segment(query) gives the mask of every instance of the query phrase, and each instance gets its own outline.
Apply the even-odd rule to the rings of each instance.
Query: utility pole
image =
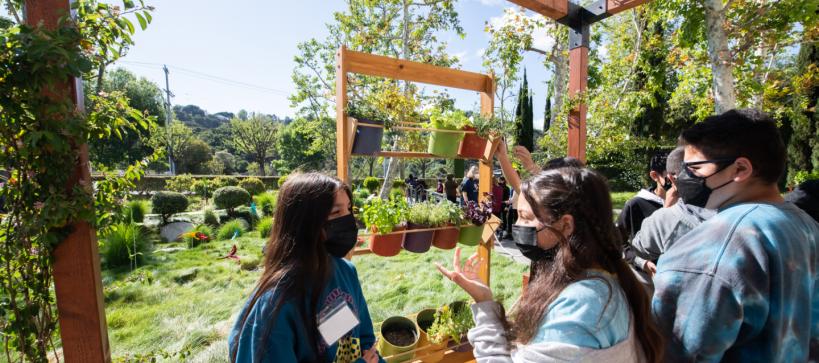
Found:
[[[169,89],[169,71],[166,65],[163,65],[163,69],[165,74],[166,83],[166,87],[165,91],[166,95],[166,120],[165,124],[166,138],[167,136],[166,143],[168,156],[169,166],[169,171],[171,175],[175,175],[176,171],[175,166],[173,159],[173,151],[171,147],[171,137],[170,126],[172,121],[171,100],[171,93]]]

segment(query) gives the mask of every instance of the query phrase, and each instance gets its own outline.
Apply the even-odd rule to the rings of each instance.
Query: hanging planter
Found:
[[[480,137],[475,133],[466,133],[463,138],[460,144],[458,154],[460,157],[468,159],[480,159],[484,157],[487,147],[489,143],[488,139]],[[475,127],[471,126],[467,126],[463,129],[466,131],[475,131]]]
[[[459,240],[460,230],[458,227],[451,225],[443,229],[436,230],[433,239],[433,246],[440,249],[449,250],[455,248]]]
[[[372,232],[370,240],[370,250],[378,256],[387,257],[395,256],[400,252],[404,237],[404,233],[390,233],[394,231],[402,231],[406,228],[402,225],[404,215],[406,210],[406,202],[402,199],[398,199],[384,200],[380,198],[373,197],[363,206],[361,215],[365,224]]]
[[[479,226],[472,225],[470,226],[461,226],[458,239],[458,243],[468,246],[477,246],[481,241],[482,236],[484,227],[483,225]]]
[[[364,118],[358,118],[354,128],[354,139],[351,153],[355,155],[367,155],[372,156],[381,151],[381,146],[384,130],[384,122],[382,121],[372,120]]]
[[[411,361],[415,355],[414,350],[418,343],[419,339],[418,329],[414,322],[406,317],[398,316],[393,316],[384,321],[381,326],[380,331],[381,339],[378,340],[378,345],[377,349],[387,362],[394,363]]]
[[[412,223],[408,223],[408,231],[405,236],[402,246],[405,250],[416,253],[423,253],[428,251],[431,248],[434,231],[410,232],[414,229],[428,229],[428,227],[424,225],[420,225]]]
[[[445,114],[433,108],[429,113],[430,121],[427,126],[433,128],[428,145],[428,152],[434,155],[446,158],[457,158],[460,143],[463,138],[463,133],[459,132],[468,121],[465,114],[461,111],[452,111]],[[434,130],[451,130],[456,132],[440,131]]]
[[[398,255],[400,253],[405,235],[403,233],[383,234],[378,234],[377,229],[372,227],[372,233],[370,241],[370,248],[373,253],[379,256],[386,257],[390,257]],[[393,231],[402,231],[406,228],[402,226],[397,226]]]
[[[492,230],[486,224],[492,217],[492,194],[486,193],[482,202],[478,203],[469,200],[464,208],[464,213],[465,219],[472,225],[461,227],[459,238],[459,243],[469,246],[473,246],[477,245],[483,241],[491,238]],[[485,236],[488,230],[490,236]]]
[[[415,320],[416,325],[419,331],[419,339],[417,347],[419,358],[424,362],[438,362],[444,357],[445,349],[447,346],[447,341],[436,344],[430,342],[428,331],[435,321],[435,315],[438,309],[424,309],[416,315]]]

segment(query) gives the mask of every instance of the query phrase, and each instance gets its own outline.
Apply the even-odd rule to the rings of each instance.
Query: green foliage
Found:
[[[245,206],[240,206],[233,211],[228,213],[228,218],[235,219],[239,218],[247,222],[249,228],[253,228],[259,220],[259,216],[250,209],[252,208]]]
[[[248,120],[235,119],[231,120],[231,143],[236,150],[258,163],[260,171],[260,175],[265,176],[265,166],[267,159],[273,151],[276,141],[276,134],[278,130],[278,124],[273,121],[270,117],[263,115],[253,113]]]
[[[372,177],[368,177],[363,180],[363,185],[367,190],[371,194],[377,193],[376,192],[380,186],[380,182],[378,178]]]
[[[405,191],[406,190],[397,188],[392,188],[389,193],[390,199],[397,200],[401,199],[402,201],[406,196]]]
[[[807,181],[815,180],[819,180],[819,171],[815,171],[811,173],[807,171],[799,171],[794,174],[790,183],[789,184],[794,187],[798,186]]]
[[[391,186],[395,189],[401,189],[406,188],[407,185],[405,181],[400,179],[394,179]]]
[[[217,238],[220,240],[226,240],[231,239],[235,235],[238,237],[242,236],[248,229],[248,225],[247,222],[241,219],[233,219],[223,224],[219,229],[217,233]]]
[[[279,188],[281,188],[284,183],[285,183],[287,179],[287,175],[283,175],[281,176],[280,176],[277,182]]]
[[[231,186],[238,186],[239,182],[239,179],[235,177],[229,176],[219,176],[213,180],[213,188],[218,189],[222,187]]]
[[[166,224],[169,218],[174,214],[186,211],[189,201],[182,193],[163,191],[153,195],[151,199],[153,212],[161,215],[162,224]]]
[[[163,127],[163,132],[155,132],[151,133],[151,137],[148,142],[150,146],[157,150],[170,153],[171,157],[175,164],[180,164],[180,159],[188,145],[194,139],[193,130],[180,121],[173,121],[169,127],[167,127],[167,132]]]
[[[123,208],[123,220],[127,222],[142,223],[144,219],[144,217],[148,212],[149,207],[147,201],[141,200],[132,200],[127,202]]]
[[[461,225],[464,219],[462,208],[456,204],[447,200],[436,204],[436,205],[432,212],[430,219],[433,226],[438,227],[450,224],[457,226]]]
[[[182,175],[177,175],[166,181],[165,187],[167,190],[181,193],[186,192],[193,191],[195,182],[196,182],[190,174],[180,174]]]
[[[273,216],[275,213],[277,205],[278,191],[273,191],[255,195],[254,199],[260,211],[261,210],[264,215],[269,216]]]
[[[176,173],[184,173],[205,174],[210,173],[208,164],[212,159],[212,152],[210,147],[207,143],[196,137],[195,136],[182,145],[176,157],[177,166]]]
[[[119,223],[111,227],[102,238],[102,243],[100,249],[100,254],[104,265],[110,268],[129,266],[133,269],[144,262],[146,257],[151,252],[152,245],[143,227],[133,223]]]
[[[265,191],[265,186],[263,182],[259,179],[254,177],[250,177],[244,179],[240,181],[239,186],[247,191],[251,196],[259,194]]]
[[[429,117],[429,121],[426,125],[435,129],[452,130],[458,130],[462,129],[469,124],[469,120],[465,113],[459,110],[449,111],[442,111],[436,108],[432,108],[427,111],[427,116]]]
[[[421,203],[417,203],[410,206],[406,213],[406,219],[408,223],[425,227],[433,227],[433,214],[436,207],[436,204],[432,202],[423,202]]]
[[[380,233],[391,233],[395,227],[405,221],[407,206],[403,198],[385,200],[375,197],[372,198],[363,206],[361,215],[364,222],[368,229],[372,230],[376,230]]]
[[[534,151],[533,109],[531,93],[528,83],[526,71],[524,69],[524,76],[522,84],[518,94],[518,103],[515,114],[515,136],[516,144],[523,146],[529,150]]]
[[[500,137],[507,138],[513,134],[514,126],[512,123],[506,123],[499,117],[491,116],[487,116],[480,113],[476,113],[471,117],[469,119],[469,124],[476,129],[475,130],[477,136],[488,139],[492,134]]]
[[[268,238],[272,230],[273,224],[273,217],[267,217],[261,219],[257,225],[256,229],[259,233],[260,238]]]
[[[213,194],[214,188],[214,184],[211,180],[205,179],[198,179],[193,182],[192,189],[195,193],[197,195],[207,201]]]
[[[242,188],[238,187],[232,187],[228,186],[217,189],[214,193],[214,202],[218,209],[227,209],[230,214],[236,207],[249,204],[251,200],[250,194]]]
[[[279,160],[274,161],[278,171],[284,173],[288,173],[294,170],[320,170],[333,167],[330,163],[334,162],[335,144],[335,119],[329,118],[323,118],[319,120],[302,118],[298,118],[280,129],[276,137],[276,152],[279,156]]]
[[[210,241],[215,237],[214,232],[212,227],[206,224],[196,226],[192,231],[184,234],[182,240],[189,248],[193,248]]]
[[[212,209],[209,208],[204,210],[203,215],[203,223],[212,227],[218,227],[219,225],[219,220],[215,213]]]
[[[436,311],[435,316],[435,320],[427,332],[429,336],[430,340],[433,344],[440,344],[450,339],[457,343],[461,341],[462,336],[466,334],[474,325],[471,311],[463,301],[443,306]]]

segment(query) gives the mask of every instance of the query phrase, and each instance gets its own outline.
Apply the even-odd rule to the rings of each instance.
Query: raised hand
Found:
[[[478,275],[478,271],[481,261],[482,261],[477,253],[474,254],[465,261],[463,265],[460,262],[461,249],[459,246],[455,251],[453,259],[453,270],[451,271],[436,262],[436,266],[442,274],[460,286],[464,290],[477,302],[489,301],[493,300],[493,295],[490,287],[483,283]]]

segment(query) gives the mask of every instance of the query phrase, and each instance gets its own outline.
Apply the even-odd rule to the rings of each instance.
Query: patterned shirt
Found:
[[[790,203],[774,204],[749,203],[736,205],[726,208],[679,240],[659,259],[652,308],[655,319],[667,339],[666,361],[804,362],[808,359],[810,340],[819,336],[819,294],[817,277],[819,226],[806,214]]]

